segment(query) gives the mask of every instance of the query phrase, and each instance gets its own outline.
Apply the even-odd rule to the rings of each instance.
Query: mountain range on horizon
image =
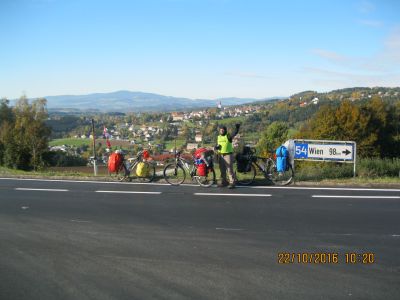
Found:
[[[199,108],[212,107],[216,107],[220,100],[223,106],[239,105],[259,101],[266,101],[274,99],[281,99],[286,97],[277,97],[260,99],[252,98],[221,98],[213,100],[207,99],[194,99],[179,97],[166,96],[153,93],[138,92],[126,91],[125,90],[107,93],[95,93],[84,95],[69,95],[47,96],[42,98],[47,99],[47,106],[49,111],[62,110],[96,111],[105,112],[141,112],[176,111]]]
[[[400,95],[400,87],[380,87],[352,87],[329,91],[330,92],[320,92],[309,90],[297,93],[288,97],[270,97],[261,99],[251,98],[238,98],[232,97],[228,98],[208,99],[194,99],[179,97],[167,96],[153,93],[139,92],[135,92],[124,90],[106,93],[94,93],[83,95],[62,95],[41,97],[47,99],[47,107],[50,112],[75,113],[94,112],[108,113],[111,112],[121,113],[132,112],[167,112],[216,107],[220,101],[223,106],[228,106],[241,105],[251,103],[263,103],[275,100],[292,99],[303,99],[303,101],[310,97],[320,97],[332,100],[351,99],[355,99],[373,95],[399,97]],[[10,104],[14,106],[17,100],[12,99]]]

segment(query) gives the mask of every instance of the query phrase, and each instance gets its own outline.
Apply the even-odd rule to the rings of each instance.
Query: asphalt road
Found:
[[[284,188],[267,187],[227,189],[190,186],[174,187],[158,184],[131,184],[0,179],[0,299],[191,299],[400,299],[400,190]],[[346,254],[356,259],[356,263],[345,263]],[[372,253],[371,255],[355,256],[349,253]],[[278,255],[289,252],[288,257]]]

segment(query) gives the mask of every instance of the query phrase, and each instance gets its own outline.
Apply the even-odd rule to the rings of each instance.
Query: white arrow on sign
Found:
[[[308,158],[315,159],[348,160],[353,160],[353,146],[351,145],[324,144],[308,144]]]

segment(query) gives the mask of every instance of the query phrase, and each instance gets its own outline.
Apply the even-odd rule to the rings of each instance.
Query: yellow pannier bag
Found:
[[[136,169],[136,175],[139,177],[144,177],[148,176],[149,172],[149,169],[147,164],[143,162],[139,162]]]

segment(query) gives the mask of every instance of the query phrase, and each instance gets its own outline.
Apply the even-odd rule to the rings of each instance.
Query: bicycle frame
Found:
[[[190,163],[185,159],[180,156],[180,152],[175,158],[175,166],[181,166],[184,170],[188,172],[192,179],[194,178],[195,165]]]
[[[269,164],[274,162],[273,161],[271,158],[265,158],[257,157],[256,156],[257,160],[253,162],[254,164],[258,169],[263,174],[265,178],[268,178],[268,174],[267,172]],[[262,164],[259,164],[258,161],[259,159],[262,160]]]

